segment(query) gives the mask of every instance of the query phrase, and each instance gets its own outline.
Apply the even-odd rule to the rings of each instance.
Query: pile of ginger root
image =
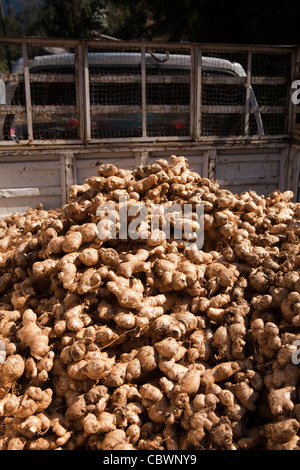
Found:
[[[0,368],[0,450],[293,450],[300,449],[300,396],[298,354],[300,336],[300,204],[292,202],[292,191],[275,191],[266,198],[251,190],[238,195],[219,187],[217,183],[189,170],[186,157],[171,155],[169,161],[161,159],[132,171],[120,169],[112,164],[100,164],[96,175],[70,188],[68,203],[56,210],[45,210],[41,204],[24,215],[14,213],[0,221],[0,347],[2,354]],[[117,213],[121,199],[126,200],[127,209],[141,205],[203,204],[204,243],[201,248],[188,246],[188,238],[166,237],[162,229],[147,238],[142,236],[149,228],[149,220],[142,224],[137,237],[110,237],[109,230],[112,212]],[[99,237],[99,222],[106,222],[107,237]],[[107,212],[98,210],[109,202],[114,208]]]

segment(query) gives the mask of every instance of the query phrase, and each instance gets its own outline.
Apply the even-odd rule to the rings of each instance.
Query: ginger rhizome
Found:
[[[189,169],[186,157],[171,155],[169,161],[161,159],[130,172],[105,163],[99,165],[97,174],[70,188],[68,203],[59,209],[46,211],[41,205],[23,215],[13,213],[0,222],[0,450],[21,450],[195,450],[300,449],[299,360],[300,330],[300,204],[292,202],[293,193],[276,191],[265,197],[250,190],[238,195],[219,187],[217,183],[201,176]],[[205,243],[200,248],[185,232],[180,239],[176,237],[176,230],[182,222],[177,215],[186,204],[203,206],[205,216],[199,221],[194,212],[185,218],[184,224],[192,235],[203,223]],[[158,223],[152,233],[150,215],[135,225],[135,221],[145,208],[150,209],[154,205],[177,209],[166,213],[158,212]],[[132,223],[131,231],[124,234],[120,212]],[[165,230],[168,223],[171,230],[167,237]]]

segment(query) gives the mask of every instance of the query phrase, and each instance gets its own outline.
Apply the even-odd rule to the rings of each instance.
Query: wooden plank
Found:
[[[91,117],[90,100],[89,79],[89,75],[88,52],[88,47],[85,42],[83,48],[84,63],[83,86],[83,90],[84,98],[83,96],[84,108],[84,114],[85,132],[85,136],[84,140],[86,144],[91,138]]]
[[[24,76],[23,74],[11,73],[0,73],[0,80],[6,82],[23,82],[24,80]]]
[[[0,198],[4,199],[8,198],[25,197],[39,197],[56,196],[61,194],[61,186],[49,186],[51,187],[37,188],[36,187],[30,188],[18,188],[0,189]]]
[[[299,148],[295,148],[295,157],[293,163],[293,171],[292,186],[292,190],[294,194],[294,199],[295,201],[299,201],[299,197],[300,193],[299,189],[300,177],[300,159]]]
[[[240,179],[257,178],[263,177],[267,180],[270,178],[275,178],[278,180],[280,172],[280,161],[270,161],[262,160],[261,162],[248,159],[243,162],[238,162],[228,161],[228,163],[221,162],[219,158],[217,160],[218,169],[217,173],[217,177],[226,180],[236,181],[234,180],[240,181]]]
[[[116,42],[109,41],[103,40],[99,41],[93,40],[87,40],[86,43],[88,47],[92,47],[94,50],[98,47],[102,49],[111,49],[111,51],[115,51],[120,52],[120,48],[124,50],[127,48],[133,52],[138,52],[141,45],[141,41],[128,41],[124,40]],[[143,40],[142,45],[153,50],[154,49],[173,50],[177,52],[181,51],[186,51],[189,46],[195,47],[196,45],[189,43],[188,45],[185,43],[176,43],[156,42]]]
[[[222,76],[203,76],[203,83],[208,84],[216,84],[241,85],[246,83],[246,77],[238,77],[234,76],[230,77]],[[282,77],[260,76],[252,76],[251,81],[251,85],[285,85],[289,83],[286,77]]]
[[[68,196],[69,190],[72,185],[77,184],[76,167],[75,169],[76,163],[76,161],[73,153],[69,153],[65,155],[65,179],[66,197]]]
[[[280,169],[279,170],[279,182],[278,187],[281,192],[283,192],[287,190],[287,186],[288,168],[287,169],[288,161],[288,147],[281,149]]]
[[[246,186],[251,187],[251,186],[264,184],[271,185],[271,184],[278,185],[278,177],[272,178],[267,178],[263,176],[264,177],[256,178],[252,178],[234,179],[236,180],[230,179],[231,180],[221,179],[217,178],[217,183],[222,186]]]
[[[148,105],[146,110],[150,113],[155,113],[159,114],[168,113],[189,113],[190,111],[190,106],[188,105]]]
[[[226,145],[232,146],[233,143],[251,143],[252,146],[256,143],[260,145],[261,143],[266,142],[273,144],[277,146],[284,140],[288,141],[291,137],[287,134],[281,134],[276,136],[270,135],[262,135],[264,136],[259,135],[247,136],[233,135],[220,137],[215,135],[209,136],[201,136],[197,142],[198,144],[203,143],[214,143],[214,142],[218,143],[225,142]]]
[[[179,105],[176,104],[172,105],[148,105],[147,109],[148,113],[154,113],[161,114],[168,113],[189,113],[190,111],[190,106],[186,105]]]
[[[241,114],[245,112],[245,106],[240,105],[232,106],[212,105],[202,105],[202,113],[205,114],[219,114],[219,113],[223,114],[232,113]]]
[[[81,44],[75,51],[75,75],[76,79],[75,83],[76,95],[76,103],[77,107],[76,111],[77,119],[77,135],[80,140],[84,141],[85,135],[85,107],[84,96],[83,92],[85,86],[84,81],[84,52]]]
[[[34,139],[31,141],[26,140],[16,141],[0,141],[0,148],[5,149],[10,148],[10,151],[13,147],[14,150],[19,149],[26,151],[30,147],[34,148],[39,148],[42,152],[42,147],[49,147],[50,149],[54,149],[58,150],[61,145],[62,147],[67,146],[73,145],[82,146],[82,141],[73,139],[54,139],[50,140],[46,139],[40,139],[38,140]]]
[[[13,114],[23,114],[27,111],[26,110],[25,106],[15,105],[0,105],[0,115]]]
[[[281,77],[261,76],[252,76],[252,77],[251,81],[252,85],[284,85],[288,84],[288,80],[287,77]]]
[[[290,84],[288,95],[288,111],[287,128],[287,132],[291,134],[293,131],[293,124],[295,123],[296,117],[296,111],[297,107],[293,103],[292,99],[293,91],[292,87]],[[296,67],[297,53],[298,52],[294,51],[291,58],[292,65],[291,68],[291,83],[296,77]]]
[[[137,105],[92,105],[91,104],[90,109],[91,114],[97,114],[122,113],[126,114],[133,113],[141,113],[141,106]]]
[[[185,75],[147,75],[146,79],[147,83],[162,84],[189,84],[190,82],[190,75],[189,73]]]
[[[161,143],[170,142],[174,142],[178,143],[185,142],[191,142],[192,140],[190,136],[183,137],[181,136],[166,136],[162,137],[139,137],[131,138],[133,137],[108,138],[98,139],[96,138],[90,139],[89,143],[93,144],[97,144],[99,143],[103,144],[124,143],[132,144],[145,143],[145,142],[150,143],[156,143],[163,142]],[[214,141],[214,138],[210,139]]]
[[[219,164],[225,164],[226,166],[232,164],[235,166],[239,166],[242,164],[255,163],[261,163],[280,162],[280,152],[269,151],[263,152],[259,149],[257,149],[252,153],[247,149],[239,148],[235,153],[230,149],[226,151],[220,150],[218,152],[218,160]]]
[[[31,45],[59,47],[65,48],[72,47],[76,47],[81,42],[85,42],[90,47],[108,48],[114,49],[119,48],[130,48],[139,47],[141,43],[137,41],[122,41],[114,42],[106,40],[97,41],[93,40],[89,40],[62,38],[25,37],[0,37],[0,44],[6,45],[21,45],[24,40]],[[189,43],[189,46],[196,47],[201,46],[205,50],[225,51],[229,52],[251,50],[257,52],[265,52],[283,54],[293,51],[298,46],[266,45],[258,45],[254,44],[246,45],[223,43],[207,43],[201,44],[197,43]],[[188,45],[184,43],[170,43],[147,41],[143,41],[143,45],[146,47],[154,48],[167,48],[179,51],[185,51]]]
[[[149,153],[147,150],[143,150],[139,152],[136,152],[136,167],[139,166],[145,166],[149,164]]]
[[[27,120],[27,127],[28,141],[32,141],[33,139],[33,130],[32,115],[31,98],[30,81],[28,61],[27,51],[27,47],[26,43],[23,43],[22,46],[23,63],[24,73],[25,96],[25,104]]]
[[[140,74],[121,74],[123,73],[117,74],[103,74],[103,75],[99,73],[100,74],[90,74],[89,76],[89,80],[90,84],[103,83],[123,84],[134,83],[141,83],[142,79],[142,75]]]
[[[57,160],[42,160],[38,157],[37,161],[32,158],[28,159],[28,157],[23,161],[15,157],[9,161],[0,161],[1,167],[0,177],[0,181],[2,181],[2,178],[5,173],[10,172],[14,174],[18,171],[18,176],[24,174],[30,174],[33,172],[39,172],[43,173],[43,171],[57,171],[58,169],[57,164]]]
[[[197,48],[196,63],[196,108],[195,112],[196,128],[196,139],[200,138],[202,127],[202,85],[203,81],[202,72],[202,52],[201,48]]]
[[[295,154],[295,149],[293,146],[289,145],[288,148],[288,155],[287,174],[287,189],[289,190],[293,190],[293,169]]]
[[[267,52],[275,54],[285,54],[290,52],[298,46],[268,45],[260,45],[252,44],[246,45],[226,43],[189,43],[188,46],[197,47],[201,47],[204,51],[241,52],[250,50],[254,52]],[[128,47],[129,48],[139,47],[141,43],[137,41],[125,41],[115,42],[102,40],[98,42],[94,40],[87,40],[87,45],[94,48],[98,46],[102,48],[108,47],[114,49],[122,47],[124,48]],[[186,50],[188,44],[182,43],[171,43],[147,41],[143,41],[143,45],[147,48],[159,48],[179,51],[180,50]]]
[[[30,73],[30,81],[36,83],[70,83],[75,82],[75,74],[71,74],[47,73]]]
[[[235,44],[225,43],[205,43],[201,44],[202,50],[212,52],[212,51],[219,52],[246,52],[250,51],[254,53],[260,53],[285,54],[290,53],[298,46],[292,46],[270,45],[258,45],[254,44],[246,45]]]
[[[90,74],[90,83],[141,83],[141,74],[123,74],[113,75],[115,74],[100,75]],[[208,76],[204,75],[202,79],[202,83],[212,85],[217,84],[238,85],[242,85],[246,83],[246,77],[240,77],[234,76],[230,77],[224,76]],[[176,76],[166,75],[147,75],[147,83],[169,84],[173,83],[176,84],[189,83],[190,79],[189,75],[180,75]],[[265,76],[259,77],[252,77],[251,81],[252,85],[286,85],[288,82],[286,77],[269,77]]]
[[[0,192],[0,198],[12,198],[17,197],[36,196],[40,196],[40,189],[38,188],[18,188],[14,189],[1,189]]]
[[[63,154],[61,155],[60,156],[60,179],[61,187],[62,205],[63,205],[67,203],[67,194],[66,175],[66,161],[65,163],[66,156],[67,155]]]
[[[287,107],[285,106],[259,106],[257,107],[251,107],[250,113],[254,113],[255,111],[256,108],[261,114],[267,113],[265,114],[285,114],[287,111]]]
[[[252,56],[252,52],[250,51],[248,52],[247,71],[246,91],[245,106],[245,119],[244,134],[247,136],[249,133],[249,125],[250,111],[250,107],[251,79],[251,74]]]
[[[40,105],[32,105],[32,113],[35,114],[42,114],[40,115],[47,114],[76,114],[77,110],[77,109],[76,105],[44,105],[46,106]]]
[[[20,37],[12,37],[14,36],[9,37],[0,37],[0,44],[9,45],[22,45],[25,41],[29,45],[45,46],[48,47],[51,45],[53,47],[59,47],[66,48],[78,45],[81,40],[64,38],[62,39],[53,38],[24,36]]]
[[[196,93],[196,86],[195,81],[197,64],[196,63],[197,57],[195,54],[195,50],[191,48],[191,63],[190,84],[190,102],[189,111],[188,111],[190,115],[190,136],[195,138],[196,134],[196,129],[195,125],[196,121],[195,111]]]
[[[204,74],[202,78],[202,82],[203,84],[216,85],[220,84],[221,85],[242,85],[246,84],[246,77],[242,77],[230,76],[231,77],[225,76],[219,76],[217,75],[207,76]]]
[[[145,137],[147,136],[147,116],[146,89],[146,56],[145,47],[142,47],[141,50],[141,101],[142,123],[142,136]]]
[[[202,113],[216,114],[221,113],[221,114],[232,113],[237,113],[237,114],[245,112],[245,106],[239,105],[233,106],[211,105],[202,105]],[[252,106],[250,109],[250,113],[254,113],[256,110],[261,113],[276,114],[283,114],[287,111],[285,106]]]
[[[107,114],[122,113],[126,114],[135,113],[142,113],[142,107],[138,105],[90,105],[91,114]],[[190,109],[190,105],[147,105],[147,112],[150,113],[164,114],[167,113],[189,113]]]
[[[208,178],[212,179],[210,180],[215,180],[216,176],[217,164],[217,149],[216,147],[212,147],[212,148],[208,150]]]

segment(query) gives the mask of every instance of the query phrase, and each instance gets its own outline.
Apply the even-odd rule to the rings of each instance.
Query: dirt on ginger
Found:
[[[219,187],[216,182],[202,177],[190,169],[184,156],[171,155],[169,160],[161,159],[132,171],[120,169],[112,164],[100,164],[96,175],[70,188],[68,202],[59,209],[46,211],[40,204],[23,215],[14,213],[0,221],[0,450],[288,450],[300,450],[299,360],[300,330],[300,204],[292,202],[293,193],[276,190],[266,198],[250,190],[239,195]],[[184,226],[190,229],[177,238],[176,229],[183,224],[177,217],[187,203],[194,208],[201,203],[204,209],[203,221],[197,220],[196,212],[184,216]],[[138,215],[154,206],[167,209],[167,213],[158,212],[155,230],[151,232],[151,218],[149,214],[138,224]],[[124,235],[119,211],[126,211],[132,230]],[[205,243],[199,248],[195,243],[195,233],[203,223]],[[164,232],[169,223],[170,233]]]

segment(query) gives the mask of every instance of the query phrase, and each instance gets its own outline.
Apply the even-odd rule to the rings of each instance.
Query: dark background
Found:
[[[28,36],[90,38],[92,30],[125,40],[181,41],[217,43],[290,45],[300,43],[300,0],[275,0],[271,1],[253,0],[228,0],[224,1],[208,0],[71,0],[2,0],[4,16],[4,28],[0,28],[1,34],[12,36]]]

